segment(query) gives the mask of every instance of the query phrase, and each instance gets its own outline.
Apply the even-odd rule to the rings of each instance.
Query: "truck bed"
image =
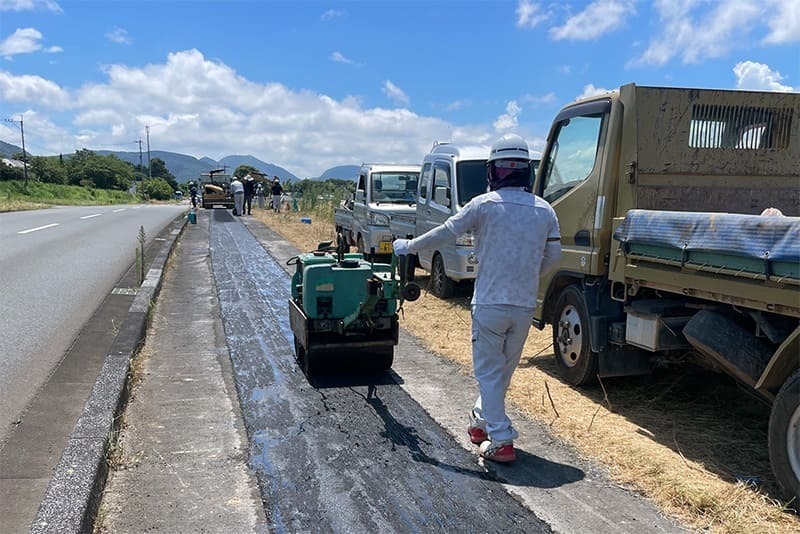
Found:
[[[632,285],[666,290],[800,317],[800,217],[766,217],[753,215],[645,210],[630,210],[624,219],[618,219],[614,239],[619,242],[617,261],[614,266],[612,279]]]

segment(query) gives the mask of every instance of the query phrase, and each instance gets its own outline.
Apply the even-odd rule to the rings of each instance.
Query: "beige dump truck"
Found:
[[[732,376],[772,405],[769,427],[769,451],[775,477],[788,496],[800,500],[800,168],[800,94],[646,87],[629,84],[614,92],[578,101],[563,108],[552,123],[534,191],[552,204],[559,218],[564,254],[559,268],[541,281],[535,326],[552,325],[555,361],[563,379],[576,386],[604,377],[647,373],[655,363],[691,353],[699,363]]]

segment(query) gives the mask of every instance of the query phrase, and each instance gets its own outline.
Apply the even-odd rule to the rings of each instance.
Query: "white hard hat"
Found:
[[[501,159],[519,159],[530,160],[529,149],[526,141],[520,136],[516,134],[505,134],[494,143],[491,148],[488,162]]]

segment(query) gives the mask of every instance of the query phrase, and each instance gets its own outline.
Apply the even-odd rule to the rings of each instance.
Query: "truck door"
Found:
[[[435,161],[432,166],[431,183],[428,193],[428,202],[424,209],[422,218],[417,218],[419,234],[424,233],[444,223],[450,216],[452,212],[453,197],[451,185],[451,177],[452,171],[449,161]],[[430,265],[435,251],[429,249],[420,252],[420,262],[426,266]]]
[[[561,234],[563,255],[560,269],[590,275],[599,273],[591,271],[599,269],[602,264],[593,257],[598,250],[597,235],[603,215],[604,199],[599,193],[604,142],[611,105],[610,100],[588,102],[566,109],[557,116],[551,129],[536,187],[537,194],[549,202],[557,213]],[[540,290],[546,290],[548,283],[540,283]]]

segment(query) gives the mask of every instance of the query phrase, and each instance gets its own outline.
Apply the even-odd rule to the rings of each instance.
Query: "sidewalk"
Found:
[[[198,210],[197,224],[187,226],[174,251],[152,319],[145,346],[133,366],[138,382],[133,387],[116,450],[112,456],[115,468],[110,471],[96,525],[103,532],[123,533],[156,530],[166,532],[255,532],[264,530],[264,515],[255,479],[248,468],[247,438],[242,423],[209,258],[209,218],[214,216],[214,210]]]

